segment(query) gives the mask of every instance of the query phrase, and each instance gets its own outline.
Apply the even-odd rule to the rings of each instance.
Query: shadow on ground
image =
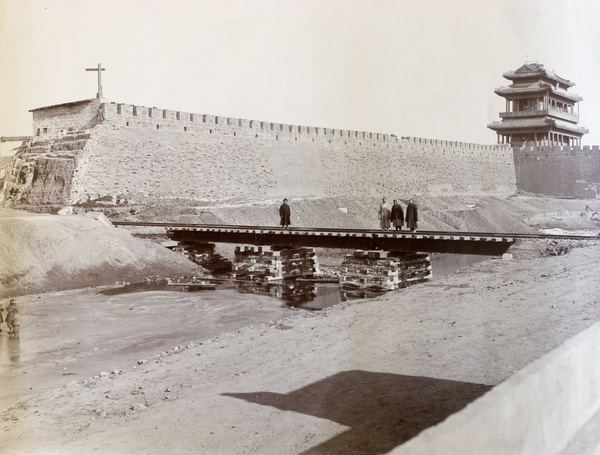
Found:
[[[241,393],[227,393],[223,395],[277,408],[283,410],[307,414],[339,423],[352,428],[319,445],[302,452],[306,455],[327,454],[376,454],[385,453],[412,438],[425,429],[440,422],[489,390],[493,386],[432,378],[353,370],[339,373],[287,394],[267,392]]]

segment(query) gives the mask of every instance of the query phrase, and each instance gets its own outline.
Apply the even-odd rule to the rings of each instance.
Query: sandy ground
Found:
[[[320,312],[295,311],[290,317],[277,322],[245,327],[201,342],[177,347],[147,358],[145,362],[78,381],[24,400],[1,413],[4,453],[84,454],[91,453],[123,454],[194,453],[226,454],[247,453],[276,454],[383,454],[430,426],[436,424],[560,343],[600,320],[600,245],[574,249],[565,256],[527,259],[490,260],[453,274],[375,299],[347,302]],[[23,332],[30,330],[33,321],[27,320]],[[168,315],[159,324],[171,324]]]
[[[540,257],[540,252],[562,252],[561,245],[524,243],[513,249],[514,260],[489,260],[449,276],[435,276],[432,281],[373,299],[346,302],[318,313],[269,307],[266,301],[242,300],[230,312],[215,292],[200,302],[184,301],[166,307],[160,298],[96,300],[90,290],[47,293],[58,276],[64,289],[77,283],[109,284],[120,278],[194,270],[192,266],[123,230],[111,228],[89,218],[35,216],[35,222],[16,212],[9,217],[1,216],[0,255],[20,261],[0,265],[3,297],[15,295],[20,306],[25,304],[21,341],[0,334],[3,391],[0,395],[1,451],[8,454],[151,454],[174,453],[238,454],[383,454],[459,410],[521,368],[600,319],[600,246],[590,241],[562,256]],[[499,232],[540,228],[593,229],[599,227],[581,212],[584,202],[520,197],[500,201],[435,200],[424,203],[423,229],[434,227],[446,212],[445,224],[483,232],[495,215]],[[320,206],[296,203],[310,220],[335,213],[321,225],[350,225],[349,219],[330,201]],[[232,213],[230,222],[256,219],[259,225],[263,220],[249,209]],[[216,308],[212,318],[189,318],[187,309]],[[364,219],[371,205],[349,208]],[[43,290],[32,296],[32,282]],[[262,323],[252,319],[261,311]]]

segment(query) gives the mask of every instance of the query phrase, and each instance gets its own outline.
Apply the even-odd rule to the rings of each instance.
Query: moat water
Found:
[[[215,291],[233,290],[239,293],[260,295],[281,301],[282,307],[297,308],[308,310],[320,310],[338,304],[342,301],[375,297],[391,291],[376,291],[364,289],[354,289],[342,286],[338,283],[303,282],[290,280],[259,283],[255,282],[235,282],[224,278],[222,282],[217,282]],[[436,254],[431,256],[431,262],[433,278],[453,273],[460,269],[491,258],[492,256],[448,254]],[[147,284],[143,283],[136,283],[117,288],[110,288],[101,292],[106,295],[113,295],[152,291],[181,292],[182,288],[175,290],[164,283]],[[193,292],[212,292],[208,291],[190,291]]]

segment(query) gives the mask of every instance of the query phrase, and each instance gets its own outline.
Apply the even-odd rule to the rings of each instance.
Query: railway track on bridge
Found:
[[[412,232],[407,230],[397,231],[393,230],[385,231],[378,229],[358,229],[324,228],[295,227],[284,230],[277,226],[236,225],[218,224],[196,224],[169,222],[156,222],[112,221],[113,225],[118,226],[159,227],[168,229],[192,230],[196,229],[221,231],[252,231],[286,233],[342,234],[369,235],[390,235],[434,237],[448,237],[510,239],[510,240],[525,239],[533,240],[537,239],[560,240],[600,240],[600,235],[547,234],[501,233],[462,231],[418,231]]]

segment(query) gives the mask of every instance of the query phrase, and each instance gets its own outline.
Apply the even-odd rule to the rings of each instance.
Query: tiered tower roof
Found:
[[[558,75],[538,63],[526,63],[516,70],[504,73],[503,77],[513,82],[511,85],[495,89],[495,93],[506,99],[506,112],[500,113],[501,120],[487,126],[498,133],[498,143],[510,143],[514,145],[520,145],[524,143],[533,143],[543,145],[580,145],[581,137],[589,130],[578,125],[579,118],[578,111],[578,102],[582,101],[582,97],[567,90],[576,84]]]

